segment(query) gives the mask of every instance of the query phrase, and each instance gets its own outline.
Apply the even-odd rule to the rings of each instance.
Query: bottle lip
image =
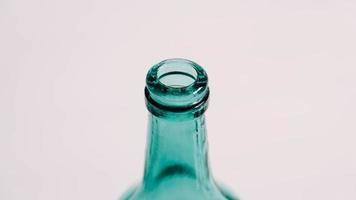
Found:
[[[181,58],[175,58],[173,59],[166,59],[151,67],[146,76],[146,85],[145,89],[146,103],[148,108],[154,107],[163,111],[178,112],[185,112],[194,109],[207,102],[209,94],[208,83],[208,76],[204,69],[199,65],[193,61]]]

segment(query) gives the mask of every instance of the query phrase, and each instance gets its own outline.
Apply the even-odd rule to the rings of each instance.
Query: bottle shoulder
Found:
[[[145,189],[145,187],[142,183],[134,186],[129,189],[121,196],[119,200],[173,200],[189,199],[200,200],[240,200],[225,187],[221,185],[216,184],[207,184],[203,186],[197,186],[196,183],[180,180],[179,182],[175,181],[168,183],[162,184],[151,189]]]

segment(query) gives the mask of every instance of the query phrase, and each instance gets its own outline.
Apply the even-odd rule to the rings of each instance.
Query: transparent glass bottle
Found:
[[[149,112],[148,139],[144,172],[144,176],[141,183],[127,191],[120,199],[125,200],[210,200],[238,199],[225,189],[219,186],[214,180],[209,170],[207,154],[207,144],[205,120],[204,112],[206,111],[208,104],[209,91],[208,84],[208,78],[206,73],[201,66],[191,61],[184,59],[167,59],[153,66],[147,74],[145,91],[146,103]]]

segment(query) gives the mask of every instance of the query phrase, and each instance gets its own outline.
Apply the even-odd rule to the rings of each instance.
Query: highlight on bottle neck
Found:
[[[173,59],[167,59],[153,66],[148,72],[146,79],[145,95],[147,108],[152,113],[159,116],[166,116],[170,114],[177,115],[193,114],[194,117],[201,115],[207,108],[209,94],[208,81],[207,75],[203,68],[196,63],[186,59],[177,58]]]

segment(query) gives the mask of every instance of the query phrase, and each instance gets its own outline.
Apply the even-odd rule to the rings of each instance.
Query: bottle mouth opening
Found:
[[[148,72],[146,79],[146,99],[149,100],[148,103],[155,104],[162,108],[170,110],[185,110],[199,103],[204,99],[207,100],[208,90],[208,78],[204,69],[196,63],[186,59],[177,58],[173,59],[167,59],[153,66]]]
[[[158,69],[157,73],[158,79],[160,84],[167,87],[178,88],[182,88],[187,87],[191,85],[196,81],[197,77],[197,72],[195,68],[190,65],[190,63],[172,62],[164,62]]]

